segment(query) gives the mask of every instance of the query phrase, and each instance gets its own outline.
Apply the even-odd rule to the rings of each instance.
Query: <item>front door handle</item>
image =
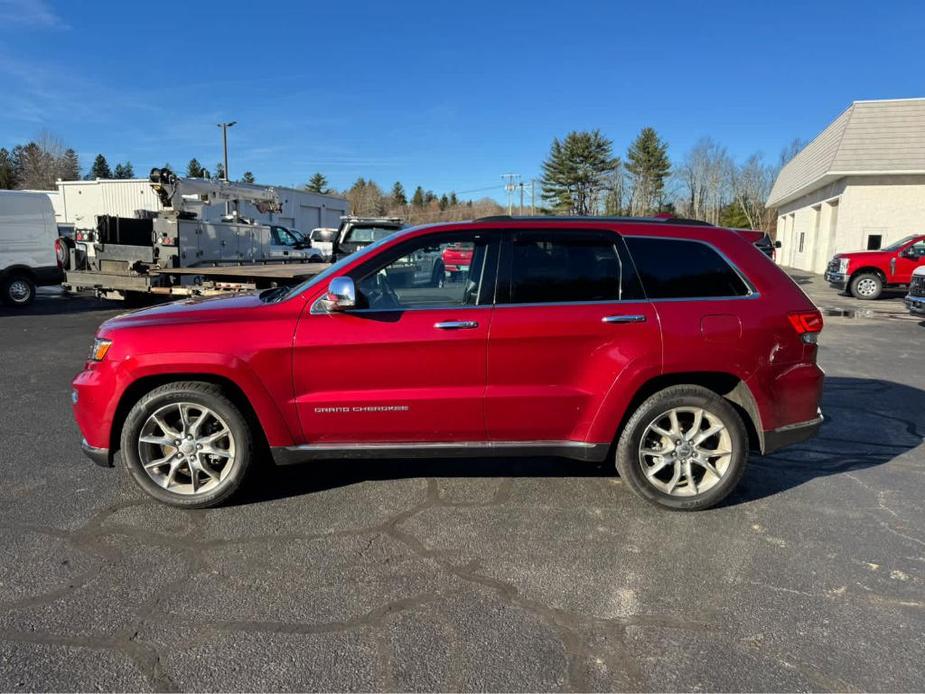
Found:
[[[434,327],[438,329],[448,330],[473,329],[478,327],[478,322],[474,321],[446,321],[434,323]]]
[[[602,322],[607,323],[637,323],[646,321],[646,315],[636,314],[634,315],[622,315],[606,316],[602,318]]]

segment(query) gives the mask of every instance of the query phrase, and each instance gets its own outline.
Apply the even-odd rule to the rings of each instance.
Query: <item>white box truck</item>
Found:
[[[37,287],[58,284],[63,280],[63,273],[59,264],[56,243],[59,235],[51,201],[47,193],[0,190],[0,301],[11,306],[20,307],[30,305],[35,297]]]

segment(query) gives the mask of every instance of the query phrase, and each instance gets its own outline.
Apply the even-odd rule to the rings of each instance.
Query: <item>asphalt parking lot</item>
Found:
[[[818,439],[771,456],[753,458],[739,491],[721,508],[696,514],[665,513],[631,496],[609,468],[552,459],[336,462],[265,472],[238,505],[210,511],[176,511],[143,497],[119,470],[99,469],[81,454],[69,404],[69,382],[81,366],[98,323],[124,309],[117,305],[43,294],[28,312],[0,311],[0,442],[0,691],[13,690],[921,690],[925,684],[925,444],[925,323],[907,316],[898,298],[862,306],[802,277],[803,283],[829,315],[821,341],[821,362],[828,374],[824,402],[827,420]]]

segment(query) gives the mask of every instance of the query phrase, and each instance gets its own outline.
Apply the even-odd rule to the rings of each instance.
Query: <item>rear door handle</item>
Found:
[[[607,323],[637,323],[646,321],[645,315],[638,314],[636,315],[622,315],[606,316],[602,318],[602,322]]]
[[[442,322],[438,322],[434,324],[435,329],[450,330],[473,329],[478,327],[478,322],[474,321],[446,321]]]

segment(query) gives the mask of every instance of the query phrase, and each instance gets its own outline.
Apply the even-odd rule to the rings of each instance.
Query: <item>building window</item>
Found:
[[[804,249],[805,237],[805,232],[801,231],[799,237],[798,251],[799,253],[803,253]]]
[[[867,243],[867,250],[880,250],[882,243],[882,234],[872,234],[868,236]]]

